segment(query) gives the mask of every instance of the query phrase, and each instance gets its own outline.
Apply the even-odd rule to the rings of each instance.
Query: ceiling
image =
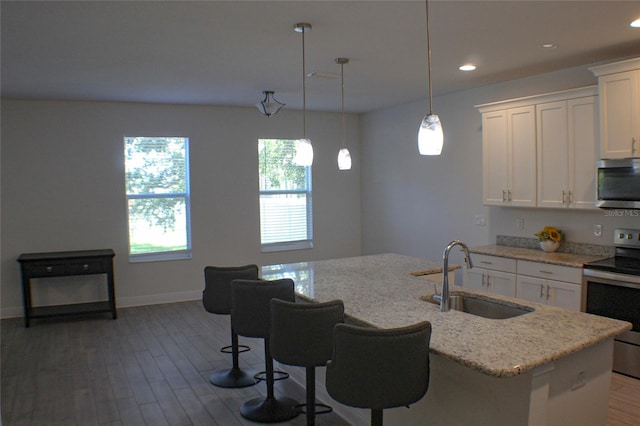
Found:
[[[424,1],[42,1],[1,1],[1,95],[8,98],[91,100],[250,106],[262,99],[262,90],[274,90],[277,98],[291,108],[302,108],[302,36],[292,30],[296,22],[310,22],[314,28],[306,34],[307,71],[340,76],[340,66],[335,63],[335,57],[350,57],[350,63],[344,66],[346,111],[365,112],[427,97],[425,6]],[[434,96],[555,70],[640,55],[640,28],[630,28],[629,23],[640,16],[640,1],[433,1],[429,2]],[[307,79],[307,107],[311,110],[340,111],[340,78],[312,77]],[[473,72],[460,72],[457,66],[472,61],[479,67]],[[557,43],[556,49],[539,49],[542,43]]]

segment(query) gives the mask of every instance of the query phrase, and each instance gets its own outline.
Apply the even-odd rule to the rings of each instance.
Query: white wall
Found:
[[[257,138],[301,138],[302,118],[299,111],[284,111],[268,119],[253,108],[111,103],[2,100],[2,135],[1,298],[2,317],[23,315],[19,268],[16,258],[20,253],[107,248],[115,250],[116,293],[119,306],[198,298],[203,287],[203,266],[210,265],[266,264],[353,256],[361,254],[359,120],[357,115],[348,115],[347,136],[354,160],[353,171],[338,171],[336,159],[341,142],[341,115],[333,113],[308,113],[308,135],[314,143],[315,155],[313,170],[314,249],[272,253],[260,253],[257,163]],[[190,138],[193,258],[189,260],[129,264],[127,256],[127,228],[124,190],[123,135],[185,136]],[[51,291],[40,298],[43,305],[62,295]],[[78,277],[63,285],[82,287]]]
[[[471,245],[494,244],[496,235],[508,235],[530,237],[544,225],[555,225],[564,230],[569,241],[611,245],[614,227],[640,227],[640,217],[609,217],[603,210],[589,211],[488,207],[482,205],[482,144],[481,115],[473,105],[596,84],[596,78],[585,66],[455,93],[435,98],[433,111],[441,116],[445,133],[445,144],[442,157],[422,157],[417,153],[417,131],[420,121],[427,111],[427,101],[416,102],[366,114],[361,119],[361,146],[363,161],[362,173],[363,253],[393,252],[439,259],[445,246],[453,239],[461,239]],[[603,224],[603,237],[593,237],[593,224]],[[474,225],[475,215],[486,216],[487,226]],[[525,229],[518,229],[515,222],[519,217],[524,219]]]

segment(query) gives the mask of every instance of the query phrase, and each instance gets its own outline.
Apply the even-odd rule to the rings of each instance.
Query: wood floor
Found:
[[[22,425],[79,425],[179,425],[241,425],[256,424],[243,419],[238,408],[245,401],[266,393],[264,383],[245,389],[221,389],[210,384],[207,379],[214,370],[229,367],[229,355],[218,352],[229,340],[229,317],[207,314],[199,301],[121,309],[117,320],[108,319],[108,315],[78,319],[34,320],[27,330],[21,318],[0,321],[1,355],[1,424],[5,426]],[[640,381],[613,374],[608,426],[640,425]],[[241,364],[263,370],[262,346],[259,339],[241,339],[241,343],[249,344],[253,349],[241,355]],[[276,395],[285,395],[303,402],[305,391],[290,379],[276,382]],[[319,416],[317,425],[343,426],[349,424],[334,413]],[[284,425],[305,425],[305,416],[299,416]]]

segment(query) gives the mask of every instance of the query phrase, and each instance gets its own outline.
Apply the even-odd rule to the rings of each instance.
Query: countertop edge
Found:
[[[603,259],[610,256],[594,255],[582,255],[560,252],[548,253],[538,250],[526,248],[498,245],[489,245],[470,247],[468,252],[486,255],[543,263],[579,268],[583,268],[585,263]]]

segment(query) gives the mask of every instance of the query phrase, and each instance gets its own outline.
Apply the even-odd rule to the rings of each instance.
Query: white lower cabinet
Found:
[[[523,299],[533,302],[547,304],[579,312],[581,305],[581,297],[582,269],[557,265],[478,254],[474,253],[471,256],[475,267],[471,269],[465,268],[463,286],[469,289]]]
[[[463,286],[467,288],[510,297],[516,297],[516,260],[500,257],[476,254],[471,255],[475,267],[471,269],[465,268],[465,273]]]
[[[575,268],[528,261],[519,261],[516,288],[518,297],[529,301],[551,305],[571,310],[580,311],[582,271],[580,268]]]

